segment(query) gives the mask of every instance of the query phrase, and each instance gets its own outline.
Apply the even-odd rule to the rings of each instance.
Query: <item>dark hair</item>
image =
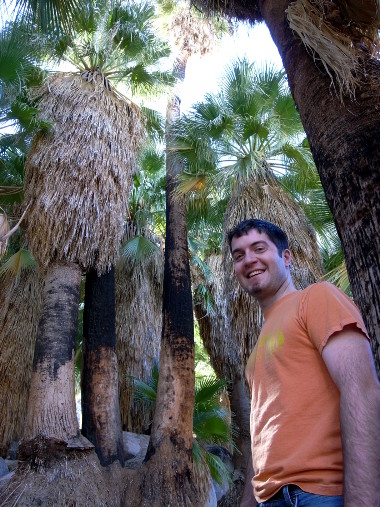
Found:
[[[283,250],[289,249],[288,241],[286,236],[282,229],[273,223],[258,219],[248,219],[241,222],[231,230],[228,233],[228,239],[231,252],[231,245],[233,237],[240,237],[246,234],[251,230],[254,229],[261,233],[263,232],[266,233],[270,240],[276,245],[278,252],[281,257]]]

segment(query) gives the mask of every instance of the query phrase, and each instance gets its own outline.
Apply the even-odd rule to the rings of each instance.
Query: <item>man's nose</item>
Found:
[[[248,251],[245,256],[245,263],[248,264],[249,264],[257,262],[257,256],[255,252],[253,251]]]

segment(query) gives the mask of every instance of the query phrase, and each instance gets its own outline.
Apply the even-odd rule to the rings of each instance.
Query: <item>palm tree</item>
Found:
[[[76,19],[76,36],[67,36],[56,45],[56,54],[67,55],[71,62],[78,61],[80,73],[55,73],[32,94],[37,102],[41,116],[54,122],[49,132],[40,134],[34,138],[26,163],[25,201],[30,206],[27,217],[27,227],[30,246],[45,277],[44,303],[37,338],[29,403],[23,440],[20,445],[20,456],[32,463],[47,462],[50,446],[56,447],[58,456],[63,456],[72,449],[84,450],[92,447],[80,434],[75,412],[74,393],[74,356],[81,271],[92,268],[99,273],[107,272],[116,261],[123,232],[127,198],[135,165],[135,154],[143,131],[141,114],[136,106],[113,89],[112,80],[129,84],[130,93],[135,93],[140,82],[142,89],[150,90],[170,82],[166,75],[155,70],[154,63],[168,53],[167,46],[155,39],[151,23],[154,10],[147,4],[135,7],[117,2],[98,2],[96,6],[88,5]],[[107,357],[114,352],[114,344],[104,352]],[[117,393],[117,383],[114,377],[110,389]]]
[[[219,221],[225,223],[219,235],[220,247],[215,248],[215,240],[211,235],[213,253],[208,256],[209,265],[215,276],[205,281],[205,286],[213,295],[214,313],[208,312],[202,301],[196,307],[196,313],[205,345],[210,355],[212,364],[218,375],[228,379],[232,383],[231,407],[239,422],[240,432],[237,443],[243,455],[236,455],[235,467],[244,474],[247,458],[250,452],[249,427],[249,399],[244,380],[244,368],[258,335],[261,324],[261,314],[258,305],[241,290],[235,279],[228,245],[222,237],[241,220],[251,217],[262,218],[279,224],[293,240],[291,244],[294,259],[293,274],[297,287],[305,287],[322,275],[322,267],[317,242],[311,226],[301,208],[285,191],[280,182],[282,175],[295,170],[297,164],[307,165],[307,151],[302,144],[302,127],[283,74],[268,68],[259,71],[244,60],[235,63],[227,70],[218,95],[207,95],[204,102],[196,104],[193,109],[178,125],[173,147],[184,159],[186,169],[179,191],[188,193],[195,210],[198,201],[204,238],[209,239],[209,229],[214,228],[215,218],[211,212],[210,202],[216,202]],[[211,217],[207,227],[207,216]]]
[[[380,152],[376,136],[379,124],[379,91],[380,83],[379,62],[372,56],[376,50],[378,18],[377,0],[367,0],[363,2],[344,0],[317,3],[301,0],[292,3],[288,0],[259,2],[212,2],[200,0],[195,3],[205,9],[215,9],[228,15],[253,22],[265,20],[281,56],[291,90],[301,118],[322,183],[341,240],[354,298],[360,308],[372,341],[373,350],[379,374],[380,314],[380,263],[378,254],[380,247],[377,213],[378,189],[378,169],[380,161]]]
[[[192,465],[192,429],[194,397],[194,332],[190,273],[188,254],[186,214],[186,203],[184,198],[174,198],[178,175],[182,172],[182,167],[177,158],[167,151],[166,162],[166,219],[165,260],[163,290],[163,324],[160,357],[160,369],[161,373],[158,386],[157,401],[152,427],[151,436],[144,467],[139,480],[146,485],[143,495],[137,489],[136,494],[141,503],[148,502],[152,505],[173,504],[201,504],[206,500],[210,487],[209,478],[203,474],[203,480],[195,480],[196,471]],[[177,40],[178,53],[174,66],[174,73],[178,83],[182,82],[185,75],[187,60],[195,49],[201,50],[205,40],[202,36],[210,27],[207,23],[207,30],[203,30],[188,7],[173,19],[186,19],[186,28]],[[178,89],[169,97],[166,118],[166,145],[171,144],[173,123],[180,117],[180,98]],[[172,24],[172,33],[176,33]]]

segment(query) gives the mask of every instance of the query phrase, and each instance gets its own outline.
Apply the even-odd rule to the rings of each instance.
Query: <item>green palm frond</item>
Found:
[[[193,441],[193,455],[196,466],[200,467],[207,466],[210,472],[211,476],[216,483],[221,485],[225,483],[232,483],[232,478],[230,472],[226,466],[220,458],[208,450],[195,439]]]
[[[150,108],[143,106],[142,105],[141,110],[146,122],[147,131],[151,139],[156,142],[164,141],[165,133],[165,119],[162,114]],[[162,159],[163,153],[160,158],[162,161],[162,166],[164,162]]]
[[[141,235],[138,235],[126,241],[121,248],[120,252],[122,256],[128,259],[133,263],[137,263],[142,261],[146,259],[150,256],[155,254],[161,250],[157,245],[147,238]]]
[[[70,35],[65,34],[56,44],[56,55],[60,58],[68,61],[75,66],[82,72],[100,72],[108,81],[112,81],[114,86],[122,85],[121,92],[129,94],[160,94],[169,86],[174,84],[174,79],[169,72],[161,71],[159,65],[170,55],[170,49],[164,41],[158,38],[154,28],[153,22],[156,16],[153,5],[148,2],[135,3],[131,1],[123,2],[119,0],[98,0],[84,5],[75,23],[75,32]]]
[[[204,454],[205,461],[210,471],[211,476],[217,484],[226,484],[224,483],[233,484],[231,473],[219,456],[216,455],[209,451]]]
[[[63,2],[60,0],[15,0],[14,12],[18,14],[19,17],[28,17],[32,16],[32,20],[43,32],[52,31],[68,31],[72,28],[72,23],[79,14],[81,6],[87,3],[83,0],[66,0]]]
[[[29,250],[24,249],[20,249],[20,250],[7,259],[0,267],[0,277],[10,277],[18,279],[20,276],[23,270],[34,268],[36,267],[36,262]]]
[[[23,129],[30,134],[33,134],[37,132],[47,132],[53,124],[38,117],[38,109],[32,105],[30,101],[24,96],[19,96],[16,100],[12,102],[9,112],[5,115],[5,120],[17,120],[19,128]]]
[[[348,295],[352,297],[350,282],[349,281],[347,269],[344,260],[342,260],[341,263],[326,273],[324,278],[338,287]]]
[[[134,397],[139,400],[147,403],[154,406],[156,400],[158,384],[159,374],[159,365],[157,361],[154,361],[152,365],[151,375],[149,377],[145,382],[134,377],[128,377],[132,382],[134,391]]]
[[[226,380],[210,377],[208,378],[204,378],[197,381],[195,389],[195,406],[197,407],[198,404],[210,403],[219,405],[219,398],[221,394],[224,390],[228,388],[229,384]]]

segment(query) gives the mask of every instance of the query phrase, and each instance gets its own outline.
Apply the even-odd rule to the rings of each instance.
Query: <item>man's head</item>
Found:
[[[270,222],[258,219],[248,219],[241,222],[234,228],[228,232],[228,238],[231,254],[232,252],[232,239],[235,237],[240,237],[247,234],[251,229],[255,229],[260,233],[265,233],[272,242],[276,245],[279,255],[281,256],[284,249],[289,249],[287,237],[281,228]]]
[[[262,220],[251,219],[242,222],[228,234],[231,252],[233,258],[235,273],[242,288],[249,294],[257,299],[264,310],[280,297],[290,291],[295,290],[290,272],[291,257],[286,236],[278,226]]]

